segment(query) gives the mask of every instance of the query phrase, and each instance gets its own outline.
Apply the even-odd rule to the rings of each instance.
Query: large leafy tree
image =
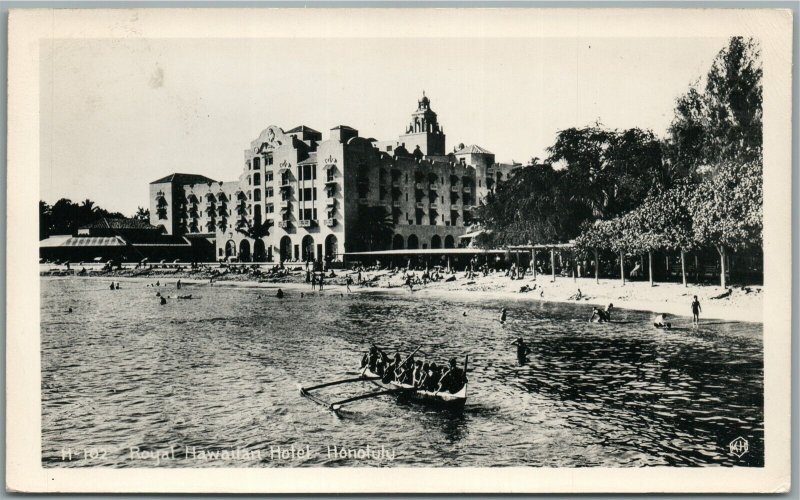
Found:
[[[762,129],[762,69],[759,46],[754,40],[741,37],[732,37],[727,46],[719,52],[704,80],[693,83],[687,92],[676,100],[675,117],[670,127],[667,141],[670,161],[677,168],[693,174],[698,169],[712,169],[722,161],[760,161],[763,141]]]
[[[564,187],[571,195],[571,201],[585,204],[591,208],[594,216],[600,218],[611,218],[633,209],[652,191],[670,184],[672,180],[663,161],[662,144],[651,131],[635,128],[621,131],[605,129],[597,125],[589,127],[565,129],[559,132],[554,145],[549,148],[549,162],[561,164],[565,167]]]
[[[39,204],[40,220],[40,228],[39,232],[42,239],[55,234],[74,234],[82,226],[94,222],[103,217],[114,218],[124,218],[124,215],[118,212],[110,212],[97,206],[92,200],[87,199],[80,203],[75,203],[63,197],[51,206],[41,200]]]
[[[478,216],[492,232],[489,240],[483,243],[490,245],[505,245],[539,243],[549,243],[566,241],[577,235],[581,223],[591,216],[591,210],[586,204],[576,198],[565,181],[566,172],[562,170],[555,170],[551,165],[535,163],[522,169],[505,182],[501,182],[495,191],[488,196],[485,204],[478,208]]]
[[[693,217],[693,238],[699,245],[712,246],[719,252],[721,273],[720,286],[726,287],[727,256],[729,251],[761,246],[763,242],[763,175],[761,162],[754,161],[749,163],[727,162],[720,164],[711,178],[698,186],[691,200],[690,210]]]

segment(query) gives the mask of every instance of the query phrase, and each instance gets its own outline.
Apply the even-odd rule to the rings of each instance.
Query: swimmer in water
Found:
[[[501,312],[500,321],[501,323],[505,323],[507,318],[507,310],[504,306],[502,309],[501,307]]]
[[[160,299],[160,305],[166,305],[167,303],[167,301],[165,297],[161,296]]]

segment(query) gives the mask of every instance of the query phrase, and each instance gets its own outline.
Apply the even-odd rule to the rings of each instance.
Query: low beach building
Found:
[[[164,226],[154,226],[145,221],[123,218],[103,218],[81,227],[73,235],[54,235],[40,242],[40,258],[49,261],[91,262],[161,260],[175,260],[188,261],[193,259],[193,248],[189,240],[181,235],[168,235]]]
[[[151,225],[163,225],[168,234],[187,237],[205,260],[236,260],[244,262],[309,261],[341,262],[344,252],[455,248],[460,236],[473,230],[475,208],[501,180],[505,180],[522,165],[496,163],[494,154],[481,146],[460,144],[447,153],[445,132],[424,93],[403,133],[395,140],[383,141],[362,137],[357,129],[344,125],[333,127],[325,140],[320,132],[304,125],[286,130],[274,125],[263,130],[244,151],[242,173],[237,181],[217,181],[201,175],[175,173],[150,183],[150,203]]]

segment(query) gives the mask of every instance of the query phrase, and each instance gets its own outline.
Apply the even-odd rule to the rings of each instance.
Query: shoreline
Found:
[[[415,285],[412,293],[433,299],[456,300],[483,300],[519,302],[552,302],[581,304],[586,306],[588,318],[593,306],[605,306],[612,302],[615,308],[650,312],[654,314],[663,313],[687,319],[691,318],[690,304],[694,295],[698,296],[702,309],[699,320],[713,319],[746,322],[763,324],[763,286],[729,288],[732,292],[727,298],[713,299],[725,291],[718,286],[674,283],[656,282],[652,288],[647,281],[632,281],[622,285],[619,280],[601,279],[598,285],[593,278],[580,278],[558,277],[554,283],[549,275],[529,276],[523,279],[512,280],[501,273],[491,273],[487,276],[480,275],[468,280],[463,272],[444,276],[455,280],[429,283],[425,286]],[[312,291],[303,271],[293,271],[286,277],[261,279],[243,274],[231,274],[216,278],[213,286],[223,286],[260,289],[283,289],[289,291]],[[179,278],[183,284],[209,286],[210,275],[203,275],[199,272],[157,272],[139,276],[129,276],[124,270],[107,273],[90,273],[86,276],[70,275],[60,277],[84,278],[109,281],[154,283],[160,280],[172,289]],[[409,294],[408,289],[404,286],[401,274],[387,271],[371,271],[361,273],[370,286],[351,285],[351,293],[380,293]],[[345,294],[344,278],[349,275],[356,279],[356,271],[339,270],[335,278],[325,278],[325,289]],[[579,288],[584,296],[579,300],[570,299]],[[520,293],[521,286],[531,287],[531,292]],[[58,276],[42,272],[39,277]],[[423,272],[415,271],[417,277]]]

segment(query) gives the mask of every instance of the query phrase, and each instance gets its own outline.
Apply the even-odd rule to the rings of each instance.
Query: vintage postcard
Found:
[[[790,487],[791,12],[782,10],[366,9],[222,9],[14,10],[9,17],[7,396],[7,489],[43,492],[189,492],[338,493],[401,492],[781,492]]]

